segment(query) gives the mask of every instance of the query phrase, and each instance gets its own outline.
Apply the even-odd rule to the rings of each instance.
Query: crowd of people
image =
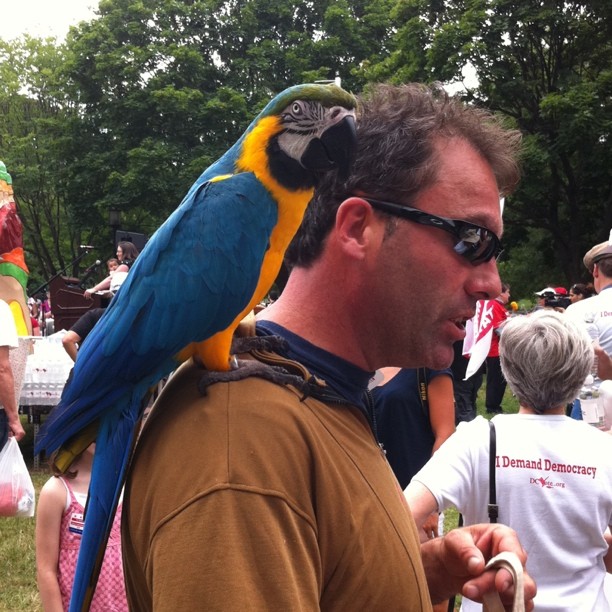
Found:
[[[27,303],[30,313],[32,332],[34,336],[39,336],[46,335],[52,328],[53,315],[51,309],[51,297],[49,291],[40,291],[28,299]]]
[[[503,229],[498,196],[511,193],[518,180],[519,132],[502,127],[492,114],[454,99],[436,87],[379,85],[360,97],[357,158],[347,181],[331,176],[322,181],[286,257],[291,273],[282,294],[239,331],[276,347],[244,355],[274,374],[211,385],[201,394],[202,367],[192,359],[178,369],[158,399],[137,444],[122,503],[122,552],[125,583],[116,562],[119,548],[118,524],[107,550],[111,578],[102,580],[100,599],[112,592],[121,609],[307,609],[430,610],[460,592],[465,610],[481,609],[484,598],[496,593],[508,607],[516,592],[507,570],[485,570],[485,563],[500,553],[513,553],[522,567],[526,610],[607,610],[604,576],[612,570],[612,436],[564,415],[593,366],[593,324],[596,329],[600,378],[607,376],[612,344],[612,303],[612,245],[601,243],[584,256],[597,295],[577,283],[566,294],[572,305],[551,304],[543,291],[533,314],[509,316],[510,286],[500,280],[495,262]],[[54,475],[41,492],[37,529],[38,580],[45,610],[66,605],[78,539],[94,448],[79,456],[72,479]],[[0,323],[0,435],[23,436],[3,364],[15,339],[3,337]],[[488,520],[491,430],[488,419],[477,417],[476,397],[486,375],[485,410],[495,427],[498,524]],[[479,305],[486,346],[473,344],[467,357],[463,347],[464,325]],[[121,242],[116,270],[86,293],[112,289],[129,269],[130,247]],[[438,514],[453,505],[465,516],[466,526],[441,533]],[[520,404],[519,414],[506,416],[501,405],[507,383]],[[64,347],[76,361],[85,326],[74,330]]]
[[[69,473],[55,473],[43,487],[40,494],[37,515],[36,538],[37,577],[43,610],[68,610],[82,533],[95,446],[94,442],[73,461]],[[124,612],[128,611],[122,562],[120,528],[122,504],[119,505],[109,537],[97,587],[90,608],[91,612]],[[130,242],[118,242],[116,256],[107,261],[108,276],[95,286],[85,291],[84,296],[89,299],[96,292],[108,292],[110,299],[119,290],[140,251]],[[75,324],[62,336],[62,345],[74,362],[78,357],[78,350],[95,325],[104,314],[106,308],[92,308],[79,318]],[[53,457],[48,461],[53,466]]]
[[[493,418],[496,440],[494,472],[498,521],[514,528],[528,555],[527,567],[539,587],[535,603],[537,611],[582,610],[596,611],[611,609],[604,591],[605,572],[612,568],[609,527],[612,522],[612,436],[565,416],[565,405],[575,398],[592,366],[593,350],[589,336],[567,317],[552,310],[543,309],[528,316],[515,317],[506,324],[500,340],[500,356],[503,373],[520,404],[519,414],[498,415]],[[479,417],[468,423],[464,423],[413,479],[406,490],[406,496],[417,525],[421,525],[432,512],[454,506],[461,512],[467,525],[486,521],[490,500],[490,424]],[[482,606],[465,598],[462,603],[462,610],[480,610]]]

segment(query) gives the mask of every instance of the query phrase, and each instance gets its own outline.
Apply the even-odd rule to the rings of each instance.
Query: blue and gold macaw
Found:
[[[41,428],[35,451],[57,452],[55,466],[65,472],[74,457],[95,440],[96,446],[82,542],[69,611],[88,610],[133,445],[149,389],[189,357],[197,355],[208,370],[229,370],[232,335],[240,320],[267,294],[279,271],[286,248],[300,224],[320,174],[331,171],[347,174],[356,147],[354,97],[335,85],[306,84],[289,88],[274,98],[256,118],[236,144],[200,176],[183,201],[148,242],[106,312],[84,342],[60,403]]]

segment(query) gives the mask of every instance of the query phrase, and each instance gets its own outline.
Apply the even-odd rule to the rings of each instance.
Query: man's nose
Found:
[[[492,299],[501,294],[501,281],[497,265],[495,259],[491,259],[490,261],[473,267],[467,285],[467,292],[478,299]]]

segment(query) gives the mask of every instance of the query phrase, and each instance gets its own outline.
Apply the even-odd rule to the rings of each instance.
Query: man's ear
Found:
[[[343,249],[353,257],[362,258],[368,248],[381,240],[384,235],[384,229],[380,220],[376,216],[370,204],[360,197],[350,197],[339,206],[336,216],[336,222],[335,226],[337,238]]]

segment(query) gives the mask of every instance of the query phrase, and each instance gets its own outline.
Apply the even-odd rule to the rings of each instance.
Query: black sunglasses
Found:
[[[424,211],[395,203],[373,199],[369,197],[357,196],[363,199],[376,209],[389,214],[421,224],[441,229],[453,235],[456,239],[454,251],[474,265],[485,263],[494,258],[497,259],[503,250],[500,240],[495,233],[484,227],[464,221],[440,217]]]

